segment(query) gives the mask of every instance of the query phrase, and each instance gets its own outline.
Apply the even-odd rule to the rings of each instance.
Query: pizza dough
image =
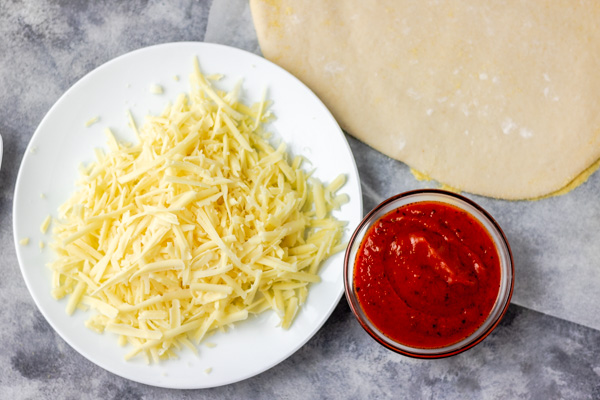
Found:
[[[508,0],[496,2],[383,0],[376,2],[356,0],[335,1],[251,0],[251,10],[263,54],[301,79],[322,99],[345,130],[374,148],[451,187],[477,194],[507,199],[535,198],[556,192],[574,180],[600,157],[600,3],[593,0],[573,2],[564,0]]]

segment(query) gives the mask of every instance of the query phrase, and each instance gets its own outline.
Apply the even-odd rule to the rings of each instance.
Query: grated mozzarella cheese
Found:
[[[96,161],[82,168],[77,191],[58,211],[58,218],[54,220],[52,246],[57,259],[48,265],[53,271],[52,294],[57,300],[68,295],[67,314],[85,305],[98,312],[85,323],[87,327],[100,333],[108,331],[119,335],[119,344],[133,346],[126,359],[141,354],[148,362],[173,357],[181,345],[192,349],[215,330],[221,330],[252,315],[271,309],[281,317],[281,328],[289,328],[307,296],[309,283],[319,282],[318,266],[330,255],[345,248],[340,242],[345,224],[334,219],[329,212],[347,202],[347,195],[335,195],[345,182],[344,175],[325,185],[301,170],[302,158],[297,156],[290,164],[285,143],[273,149],[261,124],[272,118],[265,99],[250,107],[239,102],[241,85],[226,94],[213,87],[214,77],[203,77],[196,60],[191,78],[192,90],[187,96],[182,95],[159,116],[149,116],[139,130],[129,112],[130,124],[140,142],[134,145],[120,144],[107,128],[109,152],[95,151]],[[49,216],[39,229],[44,233],[50,222]]]

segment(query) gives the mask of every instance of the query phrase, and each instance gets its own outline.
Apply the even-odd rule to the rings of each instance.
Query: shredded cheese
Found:
[[[267,310],[273,310],[281,319],[281,328],[289,328],[307,296],[309,285],[320,281],[318,269],[323,260],[344,247],[340,242],[345,224],[333,219],[331,211],[340,207],[348,198],[335,193],[344,185],[345,177],[341,175],[326,186],[300,169],[303,159],[298,156],[290,163],[284,142],[273,149],[261,124],[272,118],[265,95],[255,106],[239,103],[241,84],[227,94],[215,88],[211,82],[221,76],[204,77],[196,60],[191,78],[192,90],[187,96],[182,95],[159,116],[149,116],[139,130],[129,112],[130,125],[140,142],[132,145],[119,143],[111,131],[106,129],[109,151],[95,150],[96,161],[80,168],[81,176],[77,183],[78,189],[58,210],[58,218],[54,220],[52,246],[57,258],[48,266],[53,270],[52,295],[57,299],[68,296],[66,310],[69,314],[85,306],[97,312],[85,324],[98,333],[108,331],[118,335],[120,345],[132,346],[125,359],[140,355],[150,362],[172,357],[183,347],[196,351],[195,346],[212,333]],[[39,229],[45,233],[51,221],[48,216]]]
[[[86,127],[89,127],[99,121],[99,116],[95,116],[86,121],[85,124]]]
[[[48,215],[44,220],[41,225],[40,227],[40,231],[42,234],[46,234],[51,222],[51,215]]]
[[[157,84],[154,84],[150,86],[150,93],[155,94],[162,94],[164,91],[163,87]]]

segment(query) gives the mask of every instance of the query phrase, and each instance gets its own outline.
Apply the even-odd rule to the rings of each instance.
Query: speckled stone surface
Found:
[[[246,0],[184,1],[92,1],[0,0],[0,133],[4,141],[4,155],[0,172],[0,321],[0,399],[225,399],[323,398],[340,399],[389,398],[490,399],[525,398],[538,399],[563,398],[583,399],[600,398],[600,265],[600,202],[596,199],[600,189],[600,174],[596,174],[584,185],[568,195],[537,202],[507,202],[471,196],[495,216],[504,229],[513,247],[518,280],[512,305],[497,330],[480,345],[458,356],[436,361],[415,360],[391,353],[371,340],[354,319],[344,299],[321,330],[305,346],[281,364],[253,378],[235,384],[212,389],[188,391],[170,390],[142,385],[108,373],[79,355],[54,332],[34,305],[21,276],[14,248],[12,229],[12,200],[19,164],[32,133],[55,101],[83,75],[114,57],[148,45],[176,41],[212,41],[260,53]],[[362,178],[365,212],[387,196],[409,189],[435,185],[415,181],[406,165],[387,158],[348,136]]]

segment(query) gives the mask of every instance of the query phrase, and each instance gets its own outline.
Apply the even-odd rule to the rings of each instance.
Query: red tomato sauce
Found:
[[[420,202],[403,206],[388,213],[375,222],[366,233],[356,257],[354,276],[354,289],[360,305],[369,320],[385,335],[402,344],[417,348],[441,348],[461,341],[479,328],[490,314],[499,292],[501,277],[499,254],[490,235],[476,218],[454,206],[439,202]]]

